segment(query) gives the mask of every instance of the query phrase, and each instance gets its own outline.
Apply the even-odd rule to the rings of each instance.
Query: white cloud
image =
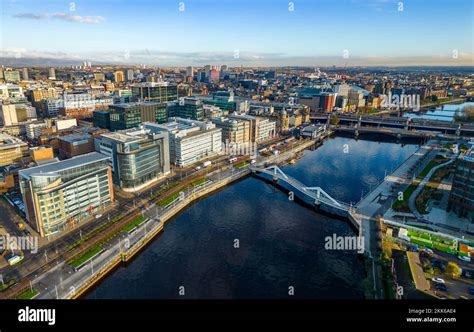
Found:
[[[64,13],[43,14],[27,13],[19,13],[12,16],[15,18],[23,19],[38,20],[48,19],[52,18],[74,23],[93,24],[98,24],[104,22],[105,18],[101,16],[88,16],[72,15]]]
[[[87,16],[71,15],[63,13],[56,13],[51,15],[53,18],[71,22],[90,24],[97,24],[101,23],[106,20],[105,19],[104,17],[100,16]]]

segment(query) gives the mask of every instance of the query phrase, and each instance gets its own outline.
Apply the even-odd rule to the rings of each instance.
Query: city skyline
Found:
[[[139,1],[132,4],[119,1],[93,2],[56,2],[6,1],[2,2],[2,21],[3,39],[0,51],[0,58],[24,59],[50,59],[57,62],[90,61],[102,64],[142,64],[164,66],[219,64],[251,66],[393,66],[406,65],[463,66],[474,64],[472,37],[472,2],[459,0],[450,2],[433,1],[438,5],[427,6],[423,1],[403,2],[387,0],[358,1],[354,0],[328,1],[259,1],[255,3],[243,1],[237,3],[211,1],[161,1],[156,3],[149,1]],[[244,12],[246,20],[241,19]]]

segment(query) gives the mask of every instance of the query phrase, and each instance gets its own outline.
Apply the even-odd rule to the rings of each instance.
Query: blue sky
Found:
[[[1,12],[1,48],[5,50],[21,49],[25,53],[39,54],[45,52],[103,56],[130,54],[131,59],[141,51],[153,58],[157,54],[162,54],[161,59],[170,59],[177,54],[185,58],[205,54],[234,55],[237,49],[242,58],[263,59],[305,59],[313,57],[342,57],[343,51],[347,50],[350,58],[362,57],[367,59],[383,57],[450,57],[454,49],[463,56],[473,54],[473,2],[469,0],[297,0],[290,1],[272,0],[183,0],[179,1],[159,0],[136,0],[74,1],[75,7],[71,12],[70,1],[46,0],[0,0],[2,5]],[[403,11],[398,11],[398,2],[403,2]],[[292,2],[295,10],[289,10]]]

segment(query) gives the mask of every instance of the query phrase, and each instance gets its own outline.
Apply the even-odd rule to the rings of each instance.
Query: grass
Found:
[[[407,225],[415,227],[422,229],[424,229],[430,231],[437,231],[435,230],[434,229],[427,226],[419,225],[418,225],[407,223]]]
[[[240,169],[246,166],[247,166],[247,161],[244,161],[240,162],[236,164],[235,165],[234,167],[238,169]]]
[[[148,218],[141,216],[139,216],[130,222],[126,225],[124,227],[122,230],[125,232],[128,232],[137,227],[143,223],[148,220]]]
[[[393,209],[397,211],[405,212],[409,212],[408,201],[409,198],[416,188],[417,188],[418,184],[416,184],[412,183],[403,193],[403,199],[401,200],[397,200],[393,203],[392,208]]]
[[[23,291],[15,297],[15,299],[26,300],[32,299],[40,293],[35,289],[34,288],[32,289],[29,288]]]
[[[126,214],[121,214],[111,219],[110,222],[104,224],[96,228],[95,229],[88,233],[80,239],[71,244],[67,247],[66,246],[66,251],[68,251],[74,248],[84,242],[88,240],[95,235],[106,228],[111,224],[116,222],[122,219],[125,215]]]
[[[416,207],[418,211],[422,214],[428,214],[427,208],[427,204],[430,199],[434,199],[441,200],[443,195],[437,188],[438,188],[442,180],[448,176],[451,172],[451,168],[449,165],[439,169],[431,176],[430,180],[423,189],[416,199]]]
[[[196,180],[190,183],[190,184],[183,188],[178,192],[174,193],[169,196],[164,198],[157,203],[161,207],[165,207],[172,203],[174,201],[180,196],[180,192],[184,192],[185,191],[189,188],[194,188],[204,184],[205,183],[209,180],[205,177]]]
[[[437,166],[446,161],[447,161],[447,158],[439,156],[438,156],[434,158],[433,158],[423,170],[418,174],[417,178],[422,179],[429,173],[431,169]]]
[[[151,198],[154,199],[161,195],[164,192],[172,188],[180,183],[180,181],[173,181],[162,187],[157,191],[152,194]]]
[[[158,204],[161,207],[165,207],[167,206],[177,199],[180,195],[179,191],[159,201]]]
[[[1,285],[0,286],[0,291],[4,291],[15,284],[15,279],[10,279],[9,281]]]
[[[104,249],[101,245],[96,245],[85,252],[81,255],[79,257],[75,258],[68,263],[71,267],[76,268],[80,266],[95,256]]]

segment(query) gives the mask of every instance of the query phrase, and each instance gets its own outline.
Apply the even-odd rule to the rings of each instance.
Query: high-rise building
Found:
[[[216,127],[213,123],[179,118],[170,118],[170,122],[164,124],[148,123],[144,123],[144,128],[149,130],[153,133],[160,133],[167,132],[169,135],[170,157],[171,162],[180,167],[185,167],[204,159],[219,154],[222,149],[222,130]]]
[[[186,76],[189,77],[193,77],[194,75],[194,68],[192,66],[188,66],[186,69]]]
[[[470,223],[474,223],[474,147],[472,147],[467,152],[459,156],[456,162],[456,166],[451,191],[448,202],[448,210],[455,212],[461,217],[467,218]]]
[[[22,77],[24,81],[30,80],[29,79],[28,70],[26,67],[22,69],[22,76],[24,77]]]
[[[133,69],[128,69],[127,72],[127,81],[133,81],[134,77],[134,73]]]
[[[188,119],[198,120],[202,120],[204,116],[204,111],[202,102],[199,99],[190,97],[181,97],[178,102],[170,103],[168,105],[168,117],[178,117]]]
[[[113,182],[124,191],[134,191],[139,190],[149,185],[170,172],[169,145],[168,136],[168,132],[158,133],[152,133],[147,129],[130,129],[132,130],[119,131],[100,135],[95,137],[95,145],[96,151],[100,152],[110,157],[113,176]]]
[[[147,121],[154,122],[163,123],[167,121],[167,111],[165,103],[153,102],[136,102],[134,103],[127,103],[110,105],[110,129],[112,131],[129,129],[139,127],[142,123]]]
[[[124,80],[124,75],[123,71],[115,71],[114,74],[114,81],[117,82],[123,82]]]
[[[170,84],[167,82],[147,82],[145,83],[141,83],[135,84],[131,86],[132,92],[132,96],[138,98],[143,101],[168,102],[173,101],[178,99],[178,94],[177,85]]]
[[[49,79],[54,80],[56,79],[55,68],[51,67],[49,70]]]
[[[114,199],[111,171],[109,165],[109,157],[96,152],[65,160],[26,169],[19,171],[20,188],[25,206],[27,222],[37,230],[41,237],[48,237],[62,232],[71,226],[100,212],[110,206]]]

